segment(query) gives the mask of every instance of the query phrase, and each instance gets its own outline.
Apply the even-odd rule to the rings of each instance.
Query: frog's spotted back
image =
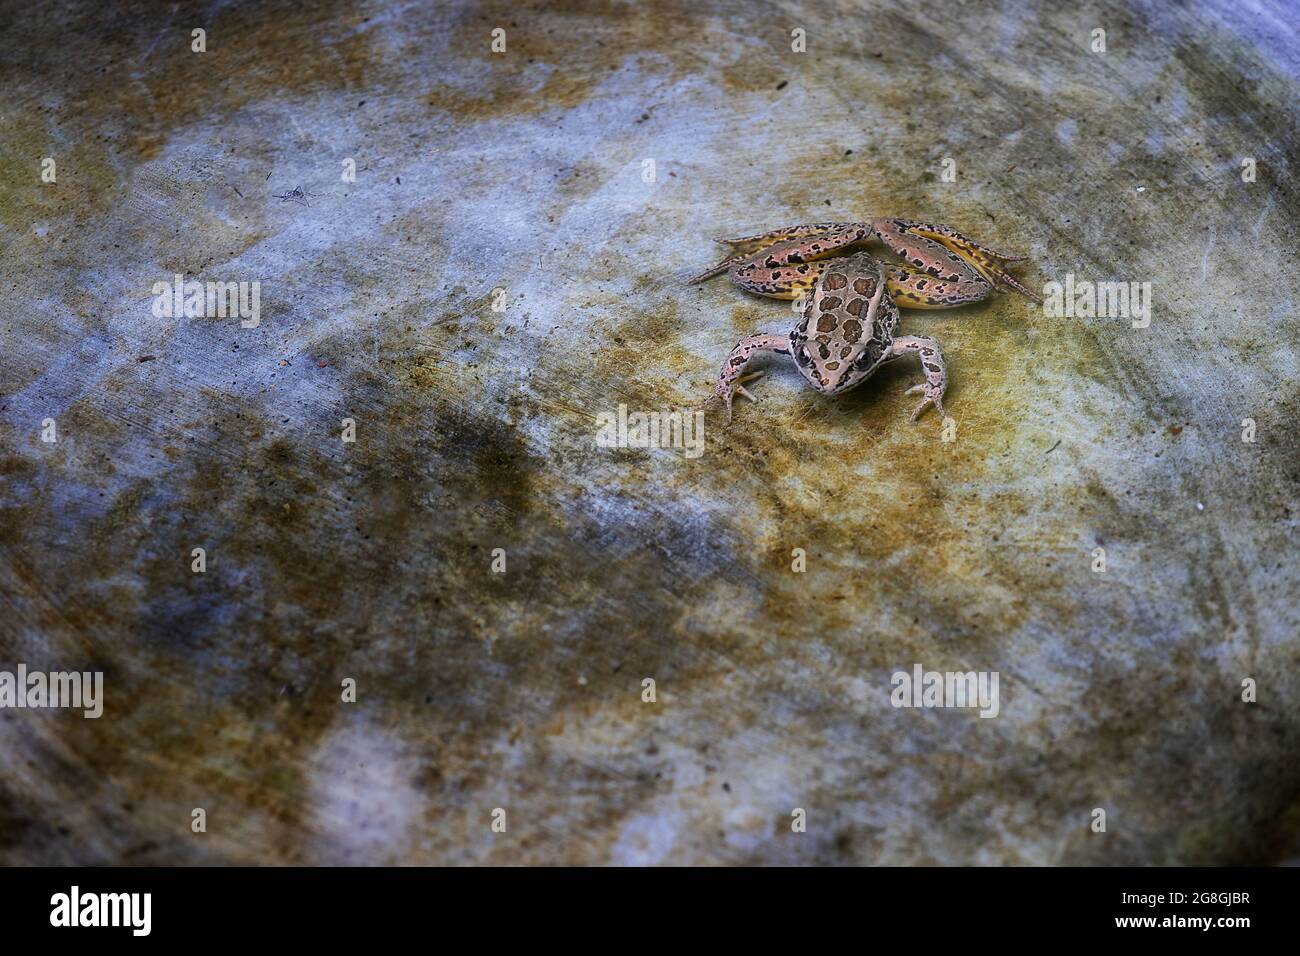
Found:
[[[848,258],[831,260],[824,271],[798,325],[791,335],[792,346],[797,343],[796,364],[813,386],[828,393],[844,391],[863,381],[881,360],[887,348],[897,321],[897,310],[885,290],[885,267],[867,253],[858,253]]]

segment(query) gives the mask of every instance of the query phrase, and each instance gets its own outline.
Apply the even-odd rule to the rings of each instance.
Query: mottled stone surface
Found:
[[[1034,4],[558,3],[67,4],[49,11],[6,0],[0,12],[0,669],[103,669],[106,715],[0,710],[0,863],[1270,863],[1294,857],[1300,820],[1300,567],[1297,549],[1297,134],[1300,43],[1288,3]],[[1152,282],[1153,320],[1056,318],[1008,295],[954,312],[905,313],[901,331],[937,336],[948,358],[957,441],[943,444],[937,416],[909,421],[917,366],[902,362],[835,402],[806,389],[792,366],[773,364],[729,429],[711,412],[704,454],[597,447],[595,416],[614,409],[673,410],[701,400],[738,335],[789,328],[789,305],[684,279],[719,256],[710,239],[812,219],[930,218],[1031,256],[1024,278]],[[1001,713],[892,708],[890,674],[915,666],[1000,672]],[[154,317],[151,287],[179,273],[196,280],[261,282],[261,322]],[[1092,808],[1108,810],[1107,833],[1088,832]],[[807,810],[808,833],[789,832],[793,807]],[[57,183],[41,184],[41,158],[57,160]],[[207,810],[208,833],[189,832],[194,807]],[[492,548],[507,551],[506,574],[489,572]],[[506,834],[488,829],[495,807],[508,810]],[[358,703],[339,701],[346,677],[359,682]],[[191,573],[190,549],[202,546],[209,570]],[[194,27],[207,29],[207,53],[190,52]],[[356,444],[340,442],[341,419],[357,421]],[[807,573],[791,572],[791,549],[806,549]],[[1258,681],[1258,703],[1240,701],[1245,677]],[[506,53],[489,52],[493,28],[506,29]],[[39,440],[44,418],[57,421],[58,443]],[[792,29],[806,29],[807,53],[791,52]],[[301,186],[309,204],[274,199]]]

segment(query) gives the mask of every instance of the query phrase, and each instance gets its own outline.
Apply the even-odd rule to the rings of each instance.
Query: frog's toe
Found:
[[[719,381],[712,394],[698,407],[706,410],[720,403],[724,405],[728,425],[731,420],[732,392],[730,387]]]
[[[705,406],[711,405],[719,401],[723,402],[725,408],[727,424],[731,424],[733,403],[737,393],[757,404],[758,399],[741,384],[737,383],[719,383],[716,387],[713,395],[705,402]],[[750,375],[749,379],[759,377],[756,375]]]
[[[726,422],[729,426],[732,422],[734,394],[729,387],[726,391],[719,392],[717,397],[721,399],[724,405]]]
[[[1039,296],[1025,286],[1009,273],[1004,270],[992,269],[991,273],[995,283],[1001,286],[1015,290],[1035,303],[1041,304],[1042,300]]]
[[[737,254],[729,256],[725,258],[715,265],[693,277],[688,280],[688,284],[697,284],[728,270],[732,265],[744,260],[745,256]]]
[[[908,389],[904,394],[909,395],[925,392],[925,398],[912,414],[911,419],[915,422],[932,404],[942,418],[946,418],[947,414],[942,403],[942,392],[933,389],[926,384],[917,384]]]

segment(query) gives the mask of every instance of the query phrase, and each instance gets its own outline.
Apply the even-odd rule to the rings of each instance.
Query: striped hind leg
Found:
[[[998,252],[947,226],[905,219],[879,219],[872,224],[875,236],[906,261],[909,266],[923,271],[946,284],[963,283],[968,287],[959,291],[947,289],[947,297],[955,296],[960,301],[946,301],[943,294],[934,297],[935,303],[912,307],[929,308],[945,308],[971,301],[966,296],[975,291],[980,279],[988,284],[1013,289],[1035,302],[1042,300],[1005,270],[1004,262],[1023,261],[1024,257]]]
[[[973,271],[969,274],[961,273],[956,281],[946,278],[937,278],[929,272],[910,266],[890,264],[886,287],[900,308],[927,310],[953,308],[983,300],[993,292],[994,286],[981,275]]]
[[[738,287],[752,293],[778,299],[791,300],[803,298],[811,295],[816,284],[827,267],[833,260],[832,253],[822,252],[823,259],[782,262],[780,256],[770,257],[759,260],[748,259],[730,268],[729,278]]]
[[[783,228],[754,236],[717,240],[741,249],[691,279],[692,285],[724,272],[730,272],[733,282],[750,291],[779,298],[796,298],[805,290],[801,288],[791,293],[784,285],[783,277],[767,274],[784,266],[812,263],[872,237],[872,227],[864,223],[816,223]],[[808,274],[809,269],[786,278],[799,284],[797,276]],[[747,283],[738,280],[747,278],[753,281]]]
[[[745,247],[756,248],[770,245],[787,240],[813,236],[856,232],[860,230],[862,235],[857,238],[865,238],[871,234],[872,226],[866,223],[853,223],[821,222],[780,228],[752,236],[732,238],[716,238],[715,241],[735,247]]]

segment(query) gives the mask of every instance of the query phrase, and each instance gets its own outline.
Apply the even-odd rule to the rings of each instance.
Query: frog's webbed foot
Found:
[[[725,404],[727,424],[731,422],[733,401],[736,394],[740,394],[754,402],[758,401],[741,383],[756,377],[761,373],[745,375],[745,368],[755,352],[766,350],[788,355],[790,351],[790,339],[785,335],[758,334],[742,338],[729,354],[722,367],[712,396],[704,404],[709,405],[720,400]]]
[[[1023,261],[1026,257],[999,252],[947,226],[904,219],[881,219],[872,223],[875,235],[908,263],[909,278],[897,280],[899,297],[905,305],[923,308],[945,308],[985,298],[994,285],[1015,290],[1035,302],[1041,302],[1040,298],[1016,279],[1004,267],[1006,262]]]
[[[933,338],[921,336],[899,336],[894,338],[886,360],[890,361],[914,353],[920,357],[926,381],[907,390],[906,394],[924,393],[924,399],[912,415],[913,422],[930,406],[934,406],[942,417],[947,417],[942,402],[947,383],[946,368],[939,345]]]
[[[911,416],[912,421],[917,421],[926,409],[933,404],[941,417],[948,417],[942,405],[942,390],[934,394],[929,384],[917,384],[905,391],[904,395],[911,395],[925,392],[925,398]]]
[[[734,254],[725,258],[714,266],[689,279],[687,284],[697,284],[728,270],[734,265],[744,262],[749,257],[744,254]]]
[[[1016,291],[1033,302],[1041,304],[1042,300],[1040,296],[1033,292],[998,264],[989,263],[982,268],[987,269],[988,275],[995,285]],[[1016,257],[1008,261],[1023,261],[1028,257]]]
[[[759,400],[742,385],[740,381],[749,381],[759,377],[764,373],[760,371],[746,376],[742,379],[728,385],[720,381],[715,387],[714,393],[699,407],[706,409],[720,401],[724,404],[727,424],[731,424],[733,403],[736,395],[741,395],[755,403]]]

